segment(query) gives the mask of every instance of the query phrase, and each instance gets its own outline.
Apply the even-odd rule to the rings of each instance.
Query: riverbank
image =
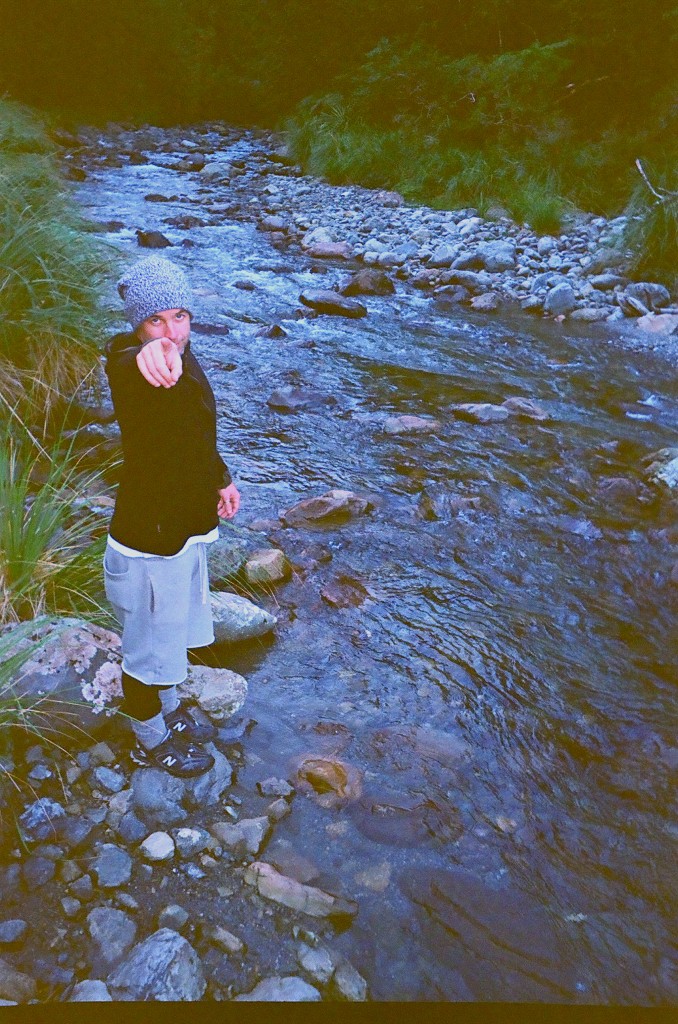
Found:
[[[399,287],[416,287],[442,307],[468,309],[471,314],[538,316],[591,332],[591,338],[638,350],[652,351],[670,360],[678,359],[678,302],[661,283],[633,281],[630,276],[631,253],[624,248],[625,216],[609,220],[591,215],[573,217],[560,235],[538,235],[527,226],[517,224],[496,207],[483,219],[475,209],[438,210],[423,206],[407,206],[399,194],[353,186],[333,186],[304,174],[288,155],[283,136],[267,131],[231,130],[214,123],[192,130],[111,127],[105,138],[89,130],[76,139],[64,139],[68,167],[75,178],[101,168],[143,163],[177,170],[177,192],[185,175],[191,182],[218,185],[224,204],[219,211],[212,209],[207,223],[255,222],[279,251],[301,251],[316,261],[357,270],[368,267],[381,271]],[[182,238],[169,234],[174,244],[190,244],[190,217],[169,226],[182,230]],[[241,141],[247,151],[246,159],[230,159],[223,156]]]

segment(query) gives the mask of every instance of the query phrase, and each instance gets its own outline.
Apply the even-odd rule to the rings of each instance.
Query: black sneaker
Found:
[[[186,742],[203,743],[214,739],[217,734],[217,729],[210,724],[206,725],[198,722],[185,707],[179,705],[174,711],[164,716],[166,725],[176,737]]]
[[[214,764],[214,757],[206,751],[200,748],[183,744],[169,729],[167,735],[156,747],[148,750],[139,743],[130,751],[130,758],[134,764],[145,767],[155,767],[160,768],[175,776],[182,777],[190,777],[202,774],[212,768]]]

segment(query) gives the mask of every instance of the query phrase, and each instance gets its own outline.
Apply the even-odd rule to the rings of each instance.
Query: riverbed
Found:
[[[224,160],[252,167],[267,138],[213,127],[169,135],[165,149],[130,131],[124,139],[151,162],[80,159],[89,176],[73,189],[87,217],[99,224],[122,222],[101,236],[126,258],[142,256],[135,230],[161,230],[174,245],[162,252],[184,266],[197,290],[192,345],[216,392],[219,446],[243,495],[238,525],[273,519],[300,499],[342,487],[369,499],[373,510],[338,527],[284,529],[271,524],[259,534],[261,545],[281,546],[296,567],[291,581],[255,598],[279,617],[276,638],[215,656],[249,680],[247,712],[257,723],[247,737],[237,785],[245,792],[255,777],[289,777],[301,756],[336,756],[360,775],[360,794],[337,808],[322,807],[312,796],[298,795],[262,859],[292,852],[318,866],[314,885],[357,899],[360,912],[332,941],[361,970],[374,1000],[499,1000],[657,1004],[677,997],[671,931],[675,910],[674,809],[676,584],[670,580],[678,536],[670,502],[645,481],[642,459],[677,442],[678,388],[674,366],[655,355],[619,349],[598,327],[452,309],[394,275],[395,295],[359,297],[369,312],[361,319],[315,315],[298,300],[304,289],[342,285],[356,267],[339,259],[317,259],[258,230],[257,221],[275,199],[275,169],[257,175],[249,192],[173,169],[177,160],[206,143]],[[305,188],[334,210],[365,210],[376,194],[291,175],[279,164],[285,197],[301,189],[295,211],[303,213]],[[535,401],[545,416],[480,423],[458,417],[460,403],[500,403],[513,396]],[[309,396],[295,412],[283,412],[266,404],[273,390],[292,387]],[[388,418],[407,415],[436,421],[435,428],[396,435],[384,429]],[[329,603],[320,592],[331,586],[353,595],[353,602]],[[115,156],[121,136],[101,137],[101,153]],[[183,229],[167,219],[194,216],[205,223]],[[274,323],[283,329],[278,337],[257,333]]]

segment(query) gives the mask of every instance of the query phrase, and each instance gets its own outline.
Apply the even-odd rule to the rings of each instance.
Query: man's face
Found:
[[[168,338],[175,343],[180,352],[182,352],[190,336],[190,315],[187,310],[178,308],[158,312],[147,318],[139,325],[135,332],[140,341],[144,342],[159,338]]]

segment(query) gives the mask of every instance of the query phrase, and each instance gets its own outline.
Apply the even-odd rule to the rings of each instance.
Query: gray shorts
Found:
[[[207,562],[206,543],[195,543],[181,555],[173,558],[128,556],[107,545],[104,557],[104,575],[106,595],[122,627],[123,668],[126,673],[144,683],[164,685],[180,683],[187,677],[187,649],[208,645],[214,640]]]

